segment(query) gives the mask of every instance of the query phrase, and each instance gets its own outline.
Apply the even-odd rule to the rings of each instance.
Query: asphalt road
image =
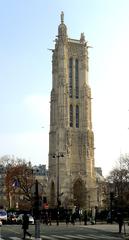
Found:
[[[75,224],[74,226],[70,224],[67,227],[65,223],[63,223],[58,226],[56,224],[52,224],[52,226],[48,226],[41,224],[40,225],[40,236],[41,240],[76,240],[86,240],[84,239],[91,240],[104,240],[102,239],[111,240],[117,240],[126,239],[127,235],[127,233],[125,236],[124,229],[123,227],[123,231],[120,235],[118,232],[118,225],[114,224],[103,224],[89,225],[85,226],[82,224]],[[0,240],[21,240],[23,235],[21,225],[2,225],[2,227],[0,227]],[[35,239],[35,226],[30,224],[29,228],[29,232],[33,235],[32,239]],[[129,232],[129,226],[127,227],[126,225],[126,233]]]

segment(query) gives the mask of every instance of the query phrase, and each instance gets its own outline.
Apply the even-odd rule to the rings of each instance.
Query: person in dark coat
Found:
[[[84,214],[84,225],[87,225],[87,213],[85,209]]]
[[[75,213],[72,213],[71,218],[71,222],[74,226],[75,224]]]
[[[120,234],[122,230],[123,220],[123,214],[120,212],[118,212],[117,215],[117,221],[119,225],[119,232]]]
[[[29,227],[29,217],[26,213],[23,215],[22,222],[23,236],[23,238],[24,240],[27,234],[31,239],[31,235],[27,230]]]
[[[66,225],[68,225],[70,221],[70,214],[68,210],[66,213]]]

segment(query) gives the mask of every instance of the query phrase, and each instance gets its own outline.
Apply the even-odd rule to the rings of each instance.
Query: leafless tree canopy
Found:
[[[113,193],[113,200],[115,205],[119,207],[128,207],[129,201],[129,155],[127,154],[123,155],[121,155],[116,164],[116,165],[110,173],[108,177],[107,178],[107,182],[109,191]]]

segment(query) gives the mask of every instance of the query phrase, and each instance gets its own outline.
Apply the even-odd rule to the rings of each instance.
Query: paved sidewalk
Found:
[[[76,221],[75,226],[85,227],[83,228],[88,228],[92,229],[91,228],[99,230],[102,230],[114,233],[118,233],[119,231],[119,227],[117,223],[109,224],[101,222],[98,222],[94,225],[90,224],[90,223],[89,221],[87,225],[84,225],[83,221],[82,223],[81,221],[81,225],[78,221],[77,223]],[[122,227],[122,231],[121,235],[123,236],[123,239],[129,239],[129,227],[127,223],[125,222],[123,226]],[[59,224],[61,225],[59,226],[63,225],[67,225],[63,222]],[[69,227],[71,224],[72,223],[69,223]]]
[[[117,223],[109,224],[102,223],[98,223],[94,225],[89,224],[87,225],[86,226],[81,224],[80,227],[84,227],[103,230],[108,231],[114,233],[114,232],[118,233],[119,229],[119,227]],[[129,227],[127,223],[123,223],[125,224],[122,226],[122,231],[121,235],[123,236],[123,239],[129,239]]]
[[[75,227],[78,226],[76,227],[85,228],[94,229],[107,232],[112,233],[118,233],[118,235],[122,238],[120,239],[129,240],[129,227],[126,221],[122,227],[122,232],[123,233],[119,234],[119,225],[117,223],[109,224],[108,224],[104,222],[98,222],[94,225],[92,225],[89,221],[87,225],[84,225],[84,222],[81,222],[81,225],[80,222],[76,221],[75,223]],[[57,222],[52,222],[52,226],[53,225],[58,228],[59,226],[61,227],[66,226],[66,223],[64,222],[60,222],[58,227],[56,223]],[[69,228],[71,225],[71,227],[73,226],[70,222],[69,224]]]

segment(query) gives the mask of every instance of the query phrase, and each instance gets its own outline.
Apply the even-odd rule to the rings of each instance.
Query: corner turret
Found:
[[[67,38],[67,28],[65,24],[64,23],[64,12],[62,11],[60,16],[61,18],[61,23],[58,28],[58,36],[59,40],[66,40]]]

